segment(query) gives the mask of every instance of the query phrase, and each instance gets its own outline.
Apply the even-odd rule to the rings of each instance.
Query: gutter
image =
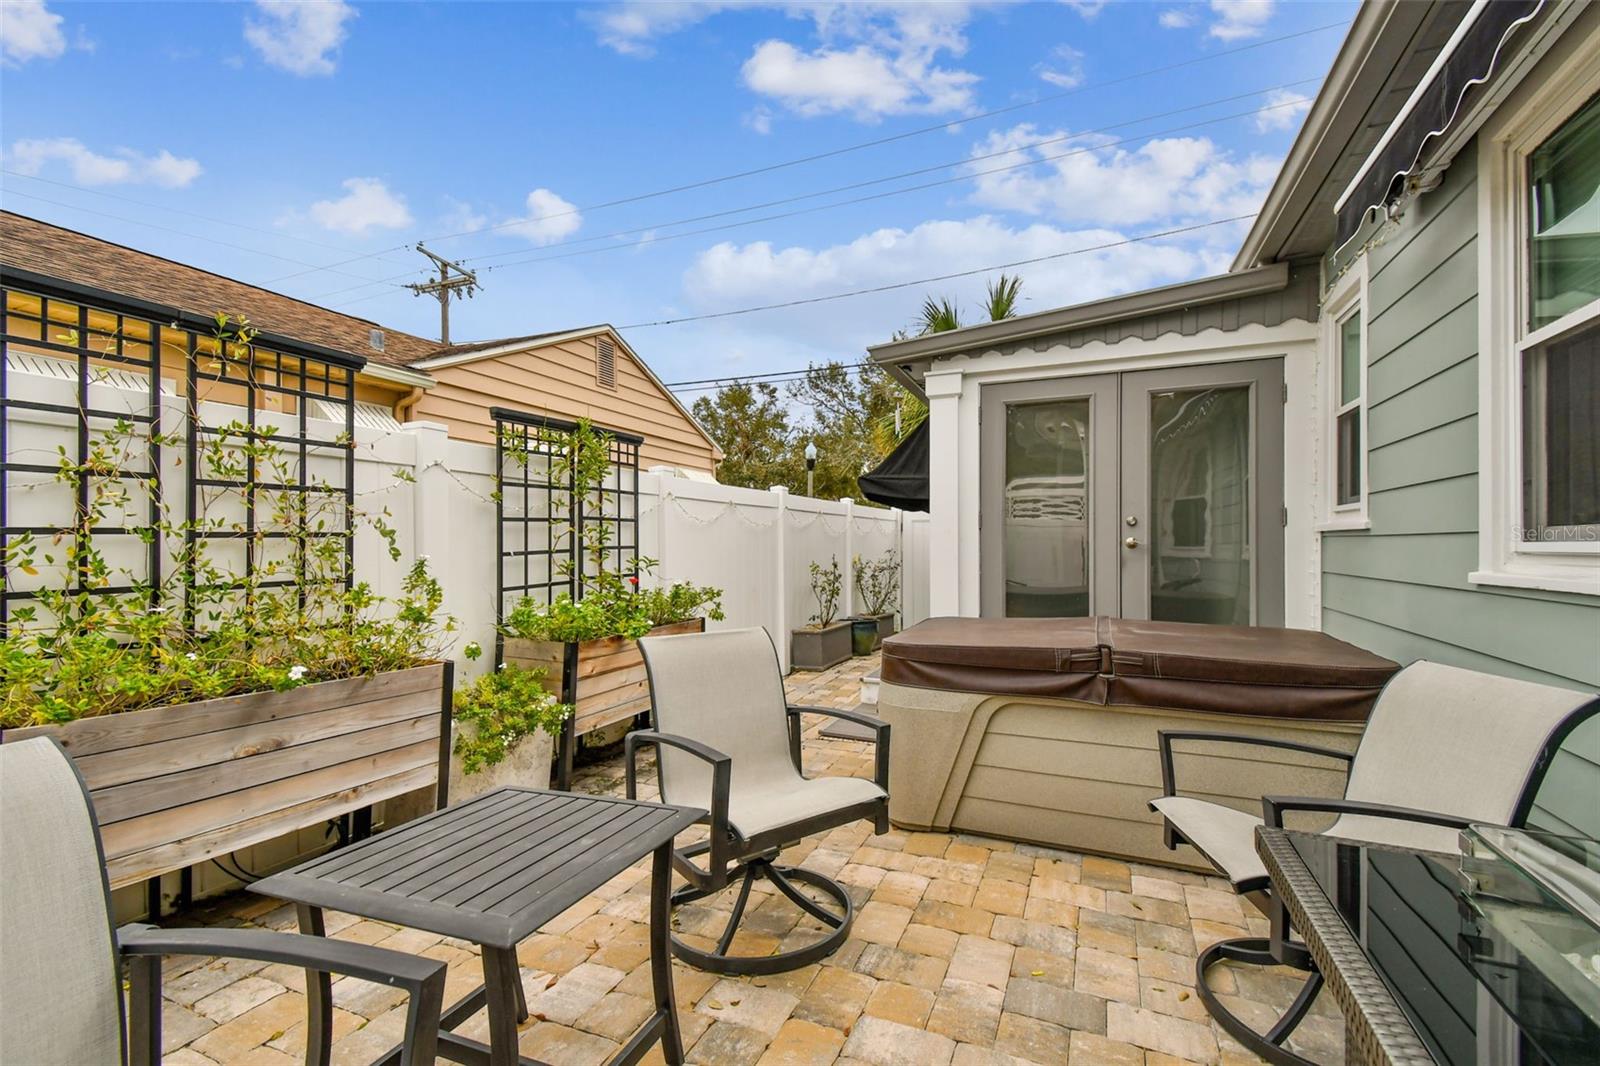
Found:
[[[1251,269],[1141,291],[1095,301],[868,347],[869,358],[920,395],[922,390],[914,375],[913,365],[948,356],[1010,344],[1040,336],[1198,306],[1220,301],[1279,291],[1288,286],[1289,264],[1278,262]]]
[[[369,361],[363,369],[363,375],[370,378],[394,383],[406,386],[414,390],[421,390],[433,387],[437,383],[432,376],[418,371],[393,365]]]

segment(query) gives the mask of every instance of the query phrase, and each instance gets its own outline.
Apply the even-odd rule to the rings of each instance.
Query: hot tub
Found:
[[[1210,865],[1188,846],[1170,852],[1163,844],[1160,820],[1146,804],[1161,791],[1157,730],[1211,730],[1290,740],[1353,751],[1377,693],[1399,665],[1325,634],[1301,630],[1101,619],[930,619],[884,641],[878,712],[892,726],[890,820],[906,829],[968,832],[1210,871]],[[1334,761],[1280,749],[1179,742],[1174,744],[1179,780],[1188,792],[1259,814],[1263,794],[1341,795],[1345,768]]]

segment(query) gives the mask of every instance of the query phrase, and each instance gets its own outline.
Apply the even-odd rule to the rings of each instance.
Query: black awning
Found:
[[[1545,4],[1543,0],[1496,0],[1477,9],[1475,20],[1455,37],[1453,46],[1434,70],[1410,108],[1397,118],[1375,156],[1369,159],[1337,211],[1336,245],[1341,247],[1357,232],[1374,209],[1384,209],[1404,193],[1407,180],[1419,166],[1431,140],[1447,131],[1469,105],[1468,96],[1481,90],[1504,61],[1503,50],[1512,47],[1511,40],[1531,22]]]
[[[929,511],[929,464],[928,421],[926,417],[874,470],[857,478],[862,495],[874,502],[908,511]]]

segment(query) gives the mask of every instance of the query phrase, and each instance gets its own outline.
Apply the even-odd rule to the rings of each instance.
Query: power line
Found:
[[[366,285],[391,283],[386,279],[371,279],[361,275],[322,267],[289,257],[251,247],[200,235],[158,224],[51,199],[27,192],[13,189],[8,191],[8,195],[18,196],[64,208],[165,232],[317,270],[323,270],[364,281]]]
[[[764,311],[809,305],[972,276],[993,271],[1025,266],[1201,230],[1254,218],[1253,212],[1164,230],[1061,252],[956,272],[827,295],[779,302],[734,310],[624,325],[618,329],[642,329],[726,318]]]
[[[556,247],[588,244],[711,219],[798,202],[993,159],[1109,132],[1126,127],[1318,82],[1320,78],[1308,78],[1237,94],[1163,112],[1150,114],[1095,128],[1040,139],[981,154],[825,189],[740,207],[556,243]],[[1091,145],[1069,152],[1025,161],[1005,167],[958,176],[950,181],[967,180],[1151,138],[1278,110],[1303,106],[1305,101],[1296,99],[1162,130],[1150,131],[1109,142]],[[524,254],[518,250],[467,257],[463,261],[481,263],[489,260]],[[949,182],[940,182],[894,190],[893,194],[917,191]],[[565,256],[547,255],[515,262],[528,262]],[[862,202],[853,199],[842,204]]]
[[[1115,124],[1020,144],[1003,150],[772,201],[558,243],[556,247],[587,244],[795,202],[1013,154],[1146,122],[1318,81],[1310,78],[1216,99],[1183,108],[1133,118]],[[1003,173],[1136,142],[1303,105],[1301,100],[1292,100],[1163,129],[1152,131],[962,175],[796,210],[660,236],[650,243],[655,244],[865,203]],[[484,272],[521,265],[585,256],[636,247],[636,243],[613,245],[552,254],[500,253],[466,258],[464,262],[476,262],[507,255],[522,255],[526,257],[479,268]],[[319,300],[362,290],[370,285],[356,285],[322,294]],[[343,302],[335,306],[349,306],[387,293],[377,293]]]
[[[8,176],[97,196],[151,209],[189,217],[217,225],[223,225],[279,239],[287,240],[326,250],[349,254],[352,249],[295,235],[278,232],[226,219],[218,218],[176,207],[156,203],[84,186],[28,174],[8,168],[0,168],[0,172]],[[391,252],[405,250],[406,246],[402,245],[364,254],[328,266],[337,266],[363,259],[386,255]],[[269,280],[263,284],[269,285],[300,274],[296,274]],[[27,196],[27,192],[17,194]]]
[[[1109,87],[1303,37],[1346,27],[1348,22],[1334,22],[1165,65],[1132,73],[1104,81],[1078,86],[1031,100],[834,149],[662,189],[569,209],[426,238],[434,242],[468,236],[524,224],[620,206],[760,175],[899,141],[1038,106],[1082,93]]]

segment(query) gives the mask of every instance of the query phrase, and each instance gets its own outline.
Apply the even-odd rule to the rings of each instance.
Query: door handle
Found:
[[[1136,549],[1139,545],[1137,538],[1130,536],[1123,541],[1126,549]]]

